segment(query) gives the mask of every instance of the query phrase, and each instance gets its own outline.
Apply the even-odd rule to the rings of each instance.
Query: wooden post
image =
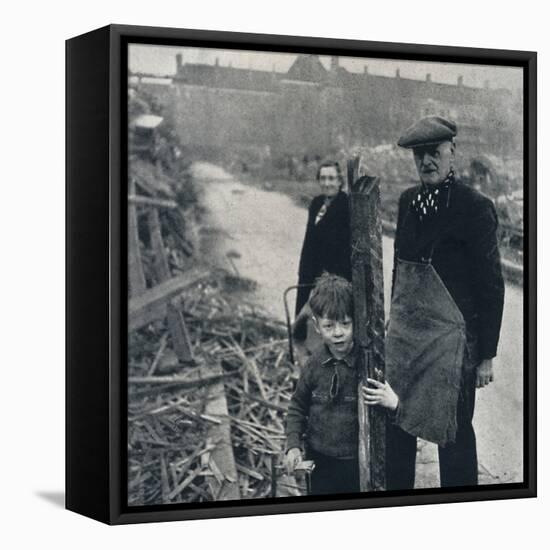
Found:
[[[209,477],[208,482],[215,501],[230,500],[239,500],[241,497],[231,435],[230,421],[224,385],[222,379],[219,383],[212,384],[209,388],[204,412],[208,415],[220,419],[220,424],[210,424],[206,437],[217,444],[210,456],[209,465],[212,470],[219,470],[218,476]],[[221,366],[219,365],[203,366],[205,376],[224,375]]]
[[[138,296],[144,292],[146,288],[146,283],[142,264],[139,238],[138,233],[137,213],[135,203],[128,202],[128,261],[129,287],[131,296]],[[135,181],[130,177],[128,192],[130,196],[135,194]]]
[[[189,336],[180,307],[180,303],[176,300],[172,300],[167,307],[167,323],[171,335],[173,348],[180,362],[186,362],[193,361],[193,356],[191,344]],[[161,226],[158,211],[156,207],[151,207],[148,220],[151,242],[151,246],[153,251],[155,275],[159,284],[169,280],[171,277],[169,266],[165,253],[161,230]]]
[[[157,284],[167,280],[171,277],[169,266],[165,253],[161,230],[161,226],[158,211],[156,207],[150,207],[148,214],[148,222],[151,244],[153,255],[153,262],[155,275],[157,279]]]
[[[192,347],[190,337],[181,310],[179,300],[172,300],[167,306],[167,321],[171,336],[173,349],[180,362],[184,363],[193,361]]]
[[[167,464],[165,453],[161,451],[160,456],[160,469],[161,479],[162,503],[166,504],[170,503],[170,499],[168,497],[170,490],[168,477]]]
[[[385,430],[386,412],[378,407],[365,407],[361,393],[361,385],[366,382],[367,377],[383,381],[385,368],[384,335],[384,304],[382,250],[382,231],[380,208],[379,178],[360,174],[360,158],[356,158],[348,162],[348,179],[351,201],[352,278],[354,299],[354,322],[355,340],[361,351],[361,381],[359,387],[359,454],[361,491],[376,491],[385,489]]]

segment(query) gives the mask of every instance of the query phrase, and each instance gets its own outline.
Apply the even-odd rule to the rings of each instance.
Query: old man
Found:
[[[407,129],[398,142],[399,146],[412,150],[420,184],[405,191],[400,197],[395,242],[391,308],[386,347],[387,379],[400,399],[398,409],[387,431],[387,489],[410,489],[414,487],[417,436],[438,444],[441,487],[476,486],[478,478],[476,439],[472,424],[476,390],[493,381],[493,359],[496,355],[503,309],[504,286],[497,240],[497,215],[492,201],[472,188],[455,180],[456,123],[441,117],[431,116],[422,119]]]

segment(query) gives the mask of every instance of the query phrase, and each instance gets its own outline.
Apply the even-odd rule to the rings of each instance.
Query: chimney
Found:
[[[219,65],[219,59],[217,56],[215,59],[215,66],[218,67]]]
[[[336,72],[339,66],[339,60],[337,56],[332,56],[331,59],[331,63],[330,67],[332,72]]]
[[[457,80],[457,84],[460,88],[461,87],[463,86],[463,76],[461,75],[459,75]]]
[[[398,67],[395,72],[395,76],[396,78],[400,78],[400,70]]]
[[[179,74],[181,70],[182,66],[182,55],[183,54],[180,53],[176,54],[176,74]]]
[[[364,75],[368,75],[369,74],[368,65],[364,65]]]
[[[426,82],[430,82],[432,81],[431,77],[431,73],[427,73],[426,76]]]

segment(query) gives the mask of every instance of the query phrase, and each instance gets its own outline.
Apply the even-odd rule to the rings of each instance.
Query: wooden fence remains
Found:
[[[127,379],[129,384],[178,383],[179,377],[183,386],[197,383],[208,384],[208,402],[205,413],[218,420],[208,428],[207,438],[211,442],[201,459],[202,464],[209,467],[214,473],[210,483],[217,500],[232,500],[240,498],[237,472],[230,434],[230,424],[223,382],[223,373],[220,365],[207,365],[196,359],[185,322],[179,296],[183,290],[204,279],[209,274],[206,269],[193,268],[178,276],[172,277],[161,230],[160,213],[161,209],[175,209],[178,205],[173,201],[137,195],[135,181],[129,180],[128,212],[128,273],[130,294],[128,310],[128,331],[136,330],[156,321],[165,319],[181,373],[172,377],[153,376]],[[147,289],[138,230],[140,216],[146,216],[146,225],[152,252],[152,272],[155,284]],[[164,466],[161,472],[163,502],[170,502],[190,483],[191,477],[182,480],[171,490]],[[198,374],[186,375],[191,370],[198,370]]]

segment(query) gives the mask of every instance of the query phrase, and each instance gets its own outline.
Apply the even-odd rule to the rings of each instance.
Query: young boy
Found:
[[[287,471],[290,475],[302,458],[301,441],[304,433],[307,459],[315,461],[315,466],[311,478],[311,490],[312,494],[351,493],[360,491],[358,455],[358,390],[359,378],[353,336],[353,298],[351,284],[341,277],[325,273],[318,279],[309,299],[314,327],[322,339],[323,345],[310,358],[302,371],[288,409],[286,429],[287,435],[287,452],[284,460]],[[379,405],[394,411],[399,401],[389,385],[367,379],[375,388],[363,387],[363,396],[367,405]]]

